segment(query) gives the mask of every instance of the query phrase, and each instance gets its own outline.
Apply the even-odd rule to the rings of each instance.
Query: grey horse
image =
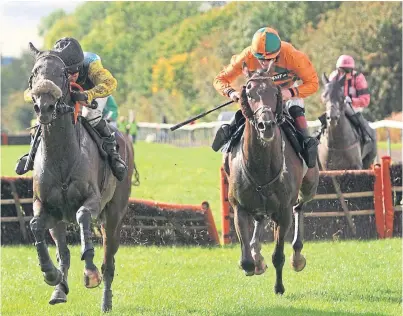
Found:
[[[70,96],[70,87],[64,63],[55,51],[40,52],[30,42],[30,48],[36,58],[30,81],[34,109],[38,118],[42,132],[42,140],[34,160],[33,181],[33,206],[34,216],[30,223],[31,230],[34,236],[40,265],[46,283],[55,287],[49,303],[54,304],[66,302],[69,291],[68,280],[68,272],[70,264],[70,255],[66,240],[66,223],[76,220],[80,227],[81,243],[81,260],[85,261],[84,274],[84,283],[87,288],[97,287],[104,280],[102,311],[109,311],[112,307],[112,293],[111,286],[113,281],[115,268],[115,255],[119,246],[122,220],[127,211],[128,201],[131,191],[131,179],[133,172],[133,146],[117,132],[120,153],[128,166],[128,176],[122,182],[118,182],[111,171],[107,160],[101,158],[98,147],[82,124],[83,117],[75,123],[72,113],[74,109]],[[94,263],[94,248],[91,238],[91,228],[92,219],[100,220],[103,239],[104,256],[101,275]],[[49,255],[45,239],[46,229],[50,229],[50,233],[56,244],[59,269],[55,267]]]
[[[301,157],[296,153],[283,131],[279,126],[283,120],[283,106],[281,94],[281,89],[274,84],[268,71],[260,70],[251,75],[241,95],[241,108],[246,119],[245,128],[241,141],[232,148],[230,153],[224,156],[224,169],[228,178],[229,188],[228,199],[234,211],[234,223],[241,246],[241,253],[240,266],[247,276],[263,274],[267,267],[261,252],[260,237],[264,229],[265,217],[270,216],[274,223],[275,248],[272,257],[272,262],[276,270],[276,279],[274,290],[276,294],[283,294],[285,290],[282,279],[282,271],[285,260],[284,251],[284,239],[290,228],[294,214],[295,232],[292,244],[294,252],[291,258],[291,265],[295,271],[300,271],[306,266],[306,261],[301,252],[303,245],[300,227],[302,219],[301,207],[315,196],[319,178],[319,171],[317,166],[309,169],[304,165]],[[249,221],[252,217],[254,224],[253,235],[251,239]]]
[[[318,150],[319,165],[322,170],[340,170],[363,169],[369,169],[374,162],[377,153],[376,138],[376,134],[375,130],[371,129],[366,121],[362,122],[358,122],[354,125],[365,124],[365,132],[370,133],[371,142],[364,144],[360,141],[361,138],[351,120],[358,119],[359,112],[355,114],[350,104],[345,103],[343,86],[338,80],[329,81],[324,73],[322,77],[322,82],[325,87],[322,95],[326,104],[326,119],[325,128],[320,138],[320,144]],[[365,120],[361,116],[360,120]]]

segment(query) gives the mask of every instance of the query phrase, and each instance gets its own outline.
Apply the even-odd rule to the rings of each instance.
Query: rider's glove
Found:
[[[84,91],[72,91],[71,94],[72,101],[76,102],[79,101],[86,101],[88,100],[88,96],[86,92]]]

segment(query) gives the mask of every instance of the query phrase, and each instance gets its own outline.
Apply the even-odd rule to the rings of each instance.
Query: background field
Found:
[[[162,144],[151,144],[140,142],[135,145],[135,161],[140,174],[140,179],[141,183],[139,187],[133,187],[131,197],[183,204],[191,204],[200,205],[205,200],[209,202],[212,209],[213,215],[216,221],[217,229],[221,229],[220,208],[220,187],[219,170],[221,163],[221,155],[215,152],[208,147],[188,148],[180,148]],[[17,158],[29,150],[29,146],[1,146],[1,174],[7,176],[16,176],[14,169]],[[28,172],[26,176],[32,176],[32,172]]]

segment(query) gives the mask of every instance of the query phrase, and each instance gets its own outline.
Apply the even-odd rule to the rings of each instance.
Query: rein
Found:
[[[59,116],[66,114],[73,113],[73,124],[75,125],[77,122],[77,118],[79,114],[80,110],[80,103],[76,101],[74,109],[64,102],[67,96],[67,94],[71,92],[73,87],[83,92],[82,87],[76,83],[69,83],[68,76],[66,71],[65,69],[64,76],[63,87],[61,88],[62,92],[62,97],[58,98],[55,104],[55,108],[52,114],[52,121],[46,124],[40,123],[41,125],[45,125],[49,124]],[[63,69],[67,68],[64,62],[60,57],[55,54],[46,54],[39,56],[36,60],[37,64],[38,60],[50,57],[58,59],[62,63]],[[29,79],[29,89],[32,90],[32,81],[36,73],[35,74],[36,69],[35,68]]]
[[[283,172],[284,164],[285,156],[284,158],[283,137],[280,129],[280,131],[281,145],[281,155],[282,159],[281,166],[278,172],[273,179],[264,184],[258,184],[253,178],[245,163],[245,158],[244,149],[242,143],[241,150],[242,155],[241,164],[241,168],[244,170],[249,182],[255,186],[255,189],[259,194],[263,200],[265,206],[267,198],[262,191],[277,181],[281,176]],[[271,108],[264,104],[257,109],[252,113],[250,108],[249,103],[246,97],[246,91],[244,86],[242,93],[242,99],[241,103],[245,108],[248,104],[248,112],[253,114],[247,118],[257,131],[257,126],[255,122],[257,114],[261,113],[262,114],[266,112],[272,112]],[[277,94],[276,92],[277,100],[275,118],[273,124],[277,126],[279,129],[281,124],[286,120],[282,112],[283,108],[281,90],[281,88],[277,86]],[[248,79],[247,84],[251,81],[261,81],[266,80],[271,77],[258,76],[260,77]],[[269,191],[268,196],[272,195]]]

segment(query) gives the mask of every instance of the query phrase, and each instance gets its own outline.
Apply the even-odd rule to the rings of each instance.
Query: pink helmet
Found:
[[[349,68],[354,69],[355,67],[355,63],[354,58],[348,55],[341,55],[338,59],[336,63],[336,68]]]

